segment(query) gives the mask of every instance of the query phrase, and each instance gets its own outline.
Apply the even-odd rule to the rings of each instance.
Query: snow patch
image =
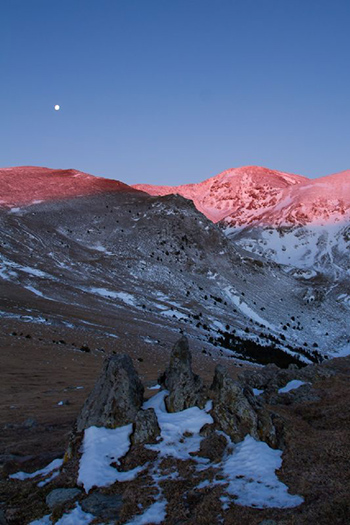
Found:
[[[262,318],[252,309],[237,295],[235,295],[230,287],[226,287],[224,290],[235,306],[239,308],[243,314],[250,318],[254,321],[265,326],[265,327],[273,330],[275,329],[272,325]]]
[[[113,299],[119,299],[126,304],[130,305],[131,306],[135,306],[135,299],[133,295],[125,292],[116,292],[103,288],[97,288],[93,287],[87,290],[88,291],[106,298]]]
[[[58,469],[62,466],[63,462],[63,459],[56,459],[52,461],[52,462],[42,469],[39,470],[32,473],[18,472],[13,474],[9,476],[9,478],[14,479],[23,480],[37,477],[38,476],[46,476],[52,472]]]
[[[255,396],[257,396],[261,395],[264,391],[265,390],[261,389],[254,388],[252,389]]]
[[[44,297],[43,293],[32,286],[23,286],[29,291],[30,291],[36,295],[40,297]]]
[[[288,489],[286,485],[279,481],[275,473],[282,465],[282,451],[272,449],[264,442],[257,441],[248,434],[243,441],[234,447],[234,452],[224,462],[222,472],[229,484],[226,490],[228,494],[236,497],[233,503],[241,505],[262,508],[274,507],[283,508],[295,507],[303,503],[303,498],[297,495],[292,495],[288,493]]]
[[[278,392],[279,393],[286,393],[292,390],[297,389],[301,386],[305,384],[310,384],[299,380],[291,380],[291,381],[287,383],[284,387],[279,389]]]
[[[208,413],[211,409],[211,402],[208,402],[206,407],[202,410],[197,407],[192,407],[180,412],[174,413],[168,413],[165,404],[165,397],[170,393],[164,390],[154,396],[144,404],[143,409],[154,408],[161,431],[161,441],[155,445],[146,445],[151,450],[158,451],[161,457],[167,456],[171,456],[181,460],[194,459],[190,454],[198,451],[200,447],[200,443],[203,439],[199,434],[200,429],[206,424],[213,424],[213,419]],[[192,435],[184,437],[185,433],[189,433]]]
[[[119,464],[119,459],[127,453],[130,447],[130,436],[133,430],[133,424],[128,425],[113,429],[93,426],[85,430],[82,448],[83,452],[80,463],[78,479],[78,484],[82,485],[87,493],[94,486],[102,487],[111,485],[117,481],[128,481],[133,479],[144,467],[138,467],[126,472],[120,472],[110,464],[114,463]]]

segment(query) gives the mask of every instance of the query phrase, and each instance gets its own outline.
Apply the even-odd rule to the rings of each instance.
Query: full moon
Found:
[[[60,105],[56,104],[54,107],[54,108],[56,111],[60,110]]]

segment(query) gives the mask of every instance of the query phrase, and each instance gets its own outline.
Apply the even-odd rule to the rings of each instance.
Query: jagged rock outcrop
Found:
[[[240,384],[229,377],[226,370],[220,364],[216,368],[211,390],[213,394],[214,400],[213,408],[211,414],[215,421],[221,428],[224,432],[228,434],[234,442],[238,442],[245,438],[245,434],[251,434],[253,437],[258,438],[258,420],[256,412],[249,402]]]
[[[4,511],[0,509],[0,525],[7,525],[8,522],[7,521],[5,517],[5,515]]]
[[[201,378],[197,375],[193,373],[191,364],[192,358],[187,338],[183,337],[175,344],[170,357],[170,364],[164,373],[158,379],[159,384],[170,392],[165,401],[168,412],[177,412],[193,406],[204,407],[206,400],[203,384]]]
[[[242,440],[248,434],[255,438],[268,442],[269,445],[276,446],[276,434],[271,416],[256,399],[250,387],[243,388],[241,384],[229,377],[225,368],[219,365],[216,368],[212,385],[210,389],[213,396],[213,407],[211,414],[218,426],[231,437],[232,441],[236,443]]]
[[[146,410],[141,410],[137,413],[134,424],[134,431],[131,437],[131,441],[133,445],[143,444],[150,443],[156,443],[157,439],[160,435],[160,430],[156,414],[153,408],[150,408]]]
[[[263,368],[248,370],[239,375],[239,381],[243,384],[247,384],[253,388],[263,389],[263,392],[258,399],[270,405],[285,404],[293,404],[311,402],[316,402],[320,400],[320,396],[314,388],[312,383],[320,380],[327,379],[334,376],[335,372],[326,360],[323,364],[311,365],[300,368],[294,365],[290,365],[287,369],[281,369],[274,365],[269,365]],[[280,393],[279,390],[293,380],[303,381],[305,384],[286,393]]]
[[[242,374],[239,375],[239,379],[242,384],[247,384],[253,388],[263,389],[269,392],[273,392],[282,387],[290,381],[296,379],[307,382],[311,382],[329,378],[334,376],[336,372],[331,368],[330,363],[326,361],[321,364],[313,364],[300,368],[294,365],[289,365],[288,369],[281,369],[274,364],[270,364],[262,368],[245,370]]]
[[[134,367],[131,358],[126,354],[111,356],[105,361],[102,372],[93,389],[83,406],[77,421],[77,431],[80,432],[92,425],[113,428],[134,422],[138,411],[140,410],[143,400],[144,388]]]
[[[258,368],[252,368],[245,370],[238,377],[239,381],[243,384],[248,384],[251,388],[266,389],[268,385],[272,382],[276,381],[278,374],[283,371],[278,367],[272,363],[264,367]],[[283,372],[288,373],[284,369]]]

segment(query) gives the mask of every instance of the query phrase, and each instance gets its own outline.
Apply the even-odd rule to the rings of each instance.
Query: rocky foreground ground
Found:
[[[299,369],[293,365],[283,370],[274,366],[245,368],[236,378],[220,364],[209,381],[207,371],[203,380],[193,372],[187,340],[183,337],[173,348],[169,364],[158,380],[161,391],[145,389],[129,356],[124,354],[109,356],[104,362],[101,374],[79,413],[63,450],[48,450],[35,420],[28,420],[14,428],[4,425],[3,432],[30,435],[32,454],[12,453],[8,443],[1,458],[0,524],[55,523],[136,523],[195,524],[231,523],[272,525],[350,523],[349,485],[350,391],[350,358],[340,358]],[[278,479],[274,487],[264,480],[260,481],[243,474],[232,481],[227,476],[227,458],[240,456],[243,442],[252,447],[251,455],[255,457],[255,442],[274,459],[281,450],[283,462],[277,471]],[[116,449],[114,458],[104,454],[96,455],[96,443],[107,442],[111,435],[116,435],[118,443],[129,443],[125,451]],[[64,459],[52,472],[21,480],[18,471],[35,472],[60,456],[63,451]],[[167,427],[179,427],[178,440],[166,432]],[[279,392],[292,381],[298,381],[298,388]],[[96,432],[107,431],[106,435],[95,439],[90,430],[96,428]],[[281,490],[280,482],[287,487],[281,496],[276,497],[276,490]],[[263,499],[258,503],[255,496],[263,488]],[[62,425],[62,435],[66,435],[69,419]],[[124,428],[127,436],[112,434]],[[247,492],[253,487],[255,494],[247,498]],[[155,392],[154,396],[145,403],[144,398]],[[248,433],[252,438],[251,442],[244,441]],[[101,456],[109,459],[101,466]],[[237,494],[228,491],[234,485]],[[113,477],[105,484],[106,475]],[[39,453],[41,444],[45,453]]]

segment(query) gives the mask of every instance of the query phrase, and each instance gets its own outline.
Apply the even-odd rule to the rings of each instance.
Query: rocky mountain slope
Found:
[[[227,236],[244,249],[292,269],[304,270],[295,274],[313,278],[318,272],[327,274],[337,278],[346,278],[349,265],[350,227],[350,171],[312,180],[302,177],[253,166],[229,170],[201,183],[175,187],[139,185],[134,186],[153,195],[177,193],[191,199],[199,210],[215,222],[220,222]]]
[[[337,303],[339,290],[330,291],[316,283],[300,281],[282,271],[277,265],[263,262],[236,248],[234,243],[228,241],[222,229],[200,214],[190,201],[176,195],[154,197],[118,183],[102,193],[94,179],[83,196],[78,185],[77,195],[67,198],[64,182],[61,197],[28,205],[4,206],[0,209],[1,235],[1,257],[2,321],[20,320],[32,323],[59,324],[67,329],[79,327],[111,337],[143,338],[144,344],[152,346],[159,340],[169,340],[174,332],[185,331],[195,342],[195,347],[211,353],[215,348],[234,356],[263,362],[299,359],[317,360],[323,355],[332,355],[346,351],[349,342],[345,317],[347,305]],[[71,187],[72,176],[54,173],[45,175],[48,179],[60,176]],[[85,183],[90,179],[78,176]],[[44,197],[36,191],[36,197]]]

